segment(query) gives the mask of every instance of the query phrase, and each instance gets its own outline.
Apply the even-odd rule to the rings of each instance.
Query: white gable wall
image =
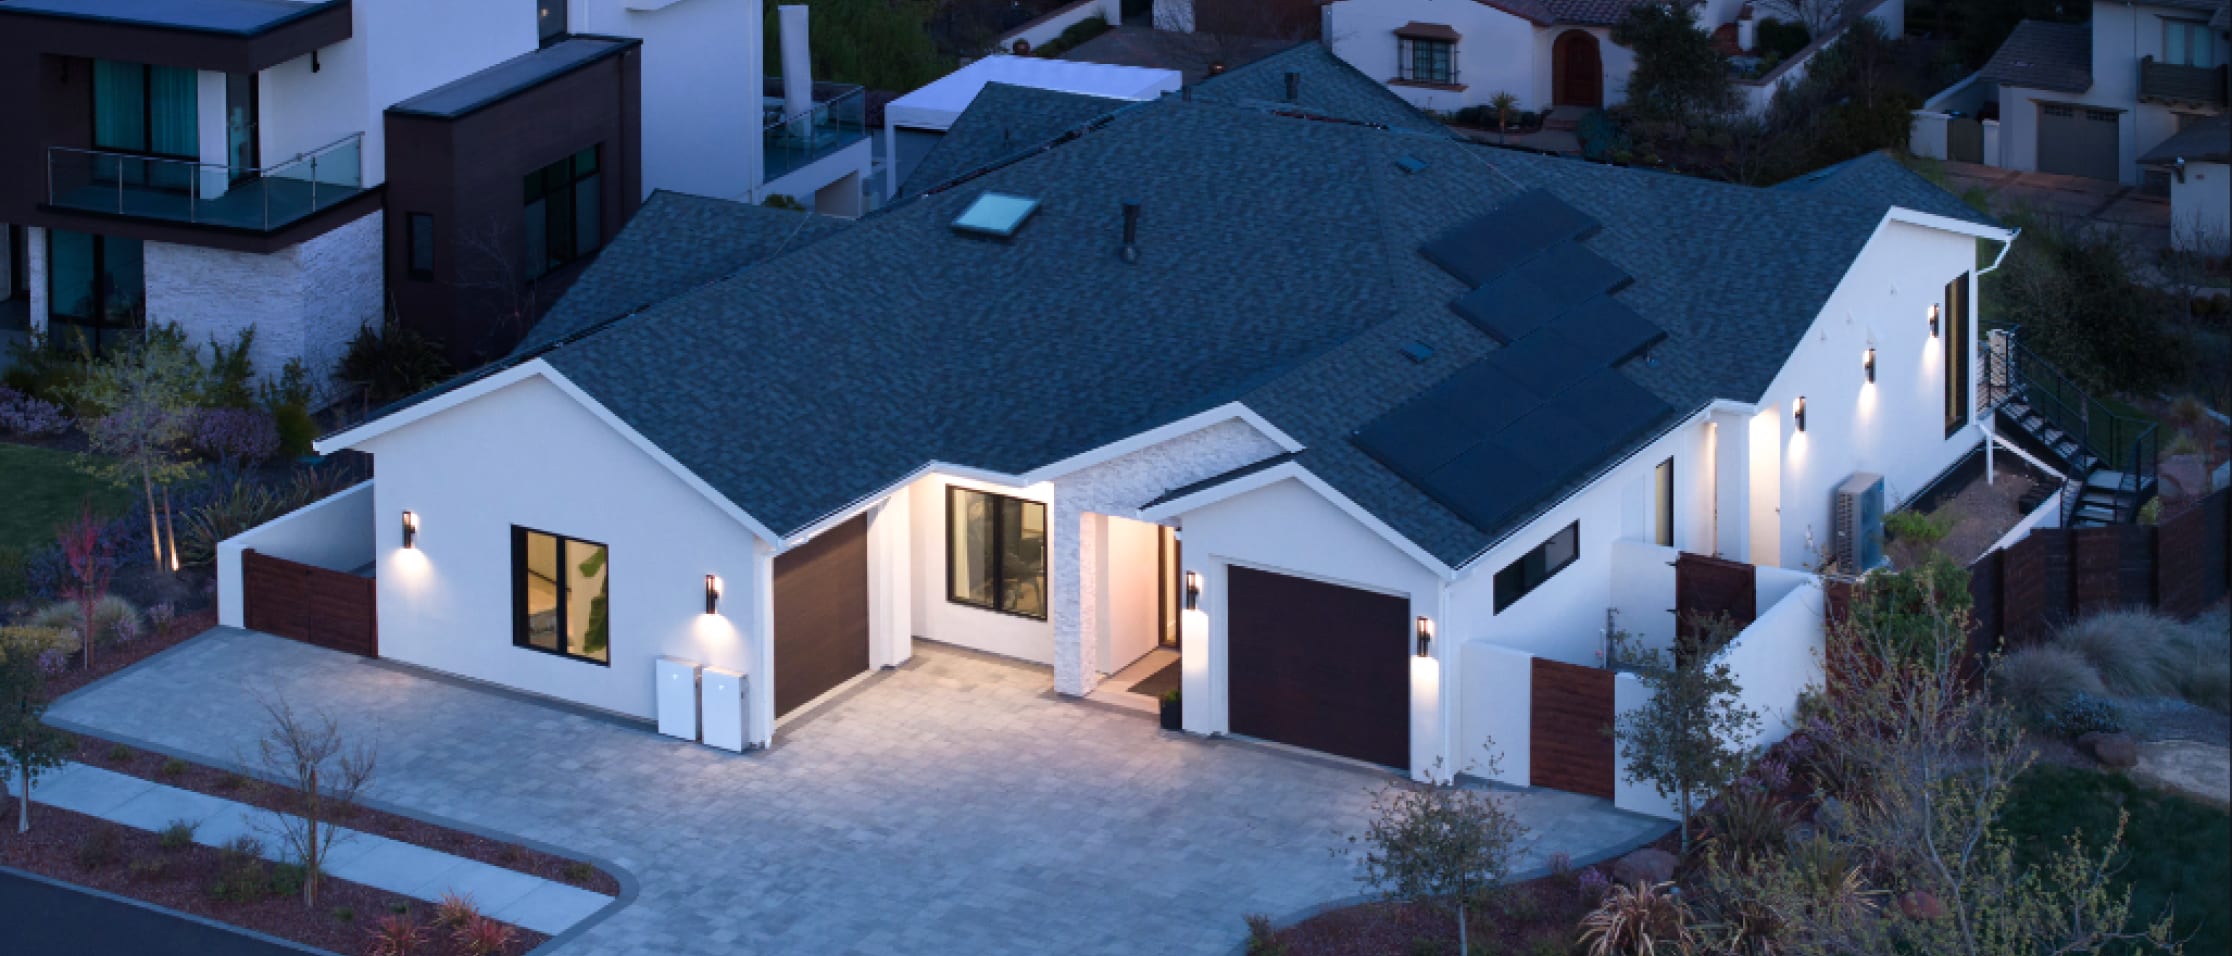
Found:
[[[381,656],[637,717],[653,716],[653,660],[664,655],[744,672],[762,697],[768,661],[759,634],[763,597],[755,587],[755,539],[746,529],[555,385],[530,377],[358,444],[377,458],[378,607]],[[515,525],[602,543],[610,548],[610,667],[513,645],[511,529]],[[718,616],[704,615],[703,578],[710,572],[725,583]],[[421,524],[415,549],[402,549],[400,514],[412,510]]]
[[[1334,54],[1417,107],[1434,112],[1453,112],[1464,106],[1486,104],[1499,92],[1512,92],[1525,110],[1547,106],[1550,94],[1547,40],[1538,43],[1534,26],[1526,20],[1474,0],[1345,0],[1325,6],[1323,36]],[[1394,31],[1412,21],[1449,26],[1459,34],[1456,66],[1462,91],[1388,83],[1400,75],[1398,40]]]

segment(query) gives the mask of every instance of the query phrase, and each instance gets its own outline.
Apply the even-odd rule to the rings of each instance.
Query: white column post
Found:
[[[773,588],[775,549],[765,542],[755,542],[752,558],[752,594],[751,625],[747,630],[752,645],[751,654],[752,666],[748,674],[750,701],[747,734],[751,744],[764,748],[771,746],[775,723],[773,674],[774,670],[774,597]]]
[[[1071,503],[1074,499],[1057,492],[1052,506],[1053,518],[1050,529],[1054,568],[1050,610],[1054,626],[1055,691],[1078,697],[1090,692],[1098,681],[1088,652],[1099,601],[1099,567],[1102,542],[1098,517]]]
[[[1740,414],[1715,410],[1709,419],[1714,428],[1714,526],[1713,551],[1717,556],[1736,561],[1746,560],[1749,552],[1750,473],[1749,420]]]

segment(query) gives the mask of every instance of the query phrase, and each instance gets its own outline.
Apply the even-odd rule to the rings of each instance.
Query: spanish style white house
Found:
[[[1831,545],[1835,492],[1857,473],[1880,475],[1894,501],[1920,489],[1980,444],[1970,378],[1978,239],[2004,246],[2013,236],[1879,155],[1769,191],[1489,149],[1451,138],[1313,44],[1150,102],[1125,104],[908,196],[850,226],[692,197],[659,195],[512,359],[320,442],[375,456],[365,554],[375,559],[380,656],[644,719],[661,713],[660,675],[742,675],[746,742],[767,747],[784,721],[931,640],[1044,665],[1051,691],[1084,697],[1146,656],[1176,660],[1186,732],[1254,738],[1420,774],[1472,767],[1487,736],[1504,752],[1502,780],[1569,785],[1553,754],[1531,755],[1529,667],[1602,668],[1606,621],[1659,642],[1672,636],[1676,554],[1716,555],[1758,582],[1759,612],[1744,653],[1778,658],[1787,673],[1758,685],[1787,710],[1822,618],[1810,574]],[[939,149],[1004,128],[964,119]],[[695,736],[687,704],[661,726]]]
[[[780,192],[840,214],[858,214],[873,162],[858,88],[812,83],[804,73],[804,7],[784,17],[799,49],[789,82],[763,77],[761,0],[291,0],[0,0],[0,118],[11,132],[0,149],[0,219],[32,328],[93,346],[151,323],[179,325],[196,343],[256,328],[255,362],[266,375],[299,358],[321,383],[352,335],[393,315],[467,360],[502,355],[655,188],[755,201]]]

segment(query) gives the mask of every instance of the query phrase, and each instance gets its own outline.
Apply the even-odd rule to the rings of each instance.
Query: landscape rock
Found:
[[[2182,454],[2164,457],[2158,465],[2158,492],[2167,501],[2181,501],[2209,494],[2211,483],[2206,464],[2198,455]]]
[[[1663,883],[1672,879],[1678,860],[1673,854],[1659,849],[1646,847],[1627,854],[1614,863],[1612,872],[1615,882],[1623,885]]]
[[[2104,766],[2115,769],[2130,769],[2138,764],[2138,750],[2136,742],[2129,734],[2093,732],[2081,735],[2076,742],[2079,748]]]
[[[2172,740],[2146,743],[2140,746],[2140,762],[2132,771],[2133,778],[2143,784],[2171,791],[2222,809],[2232,808],[2232,749],[2192,741]]]

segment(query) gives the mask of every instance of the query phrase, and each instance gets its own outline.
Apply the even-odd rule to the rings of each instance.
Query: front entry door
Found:
[[[1603,71],[1598,41],[1595,36],[1583,30],[1568,30],[1556,39],[1553,50],[1553,99],[1555,105],[1599,108],[1603,106]]]

